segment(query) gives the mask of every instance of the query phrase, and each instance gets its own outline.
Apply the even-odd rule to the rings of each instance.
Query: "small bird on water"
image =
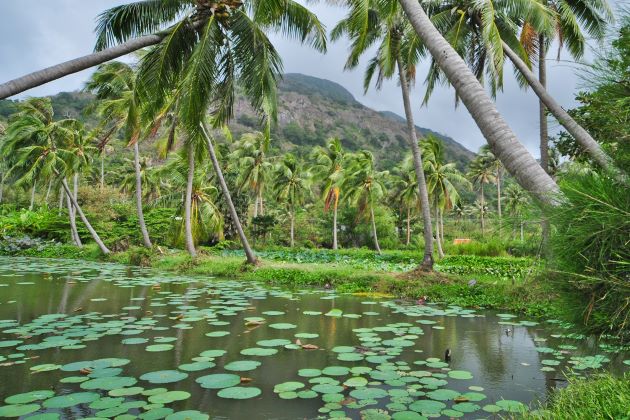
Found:
[[[449,348],[448,347],[445,351],[444,357],[444,361],[446,362],[450,362],[451,360],[451,349]]]

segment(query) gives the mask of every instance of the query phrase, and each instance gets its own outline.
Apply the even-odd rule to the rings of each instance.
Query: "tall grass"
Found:
[[[630,192],[629,187],[607,177],[593,173],[568,175],[561,183],[561,188],[567,199],[562,206],[551,213],[550,218],[556,230],[552,238],[552,248],[557,270],[563,273],[569,273],[570,288],[582,295],[585,303],[582,313],[584,324],[592,329],[613,334],[630,339]]]

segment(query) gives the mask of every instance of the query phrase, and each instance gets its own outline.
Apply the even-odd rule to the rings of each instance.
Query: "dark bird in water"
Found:
[[[506,328],[505,331],[506,336],[509,336],[512,332],[512,330],[508,328]]]
[[[448,347],[445,351],[444,357],[444,361],[446,362],[450,362],[451,360],[451,349],[449,348]]]
[[[325,282],[324,289],[328,290],[332,288],[331,287],[330,283],[327,282],[326,284]]]
[[[426,302],[428,298],[428,296],[424,296],[422,297],[417,300],[417,304],[420,305],[424,305]]]

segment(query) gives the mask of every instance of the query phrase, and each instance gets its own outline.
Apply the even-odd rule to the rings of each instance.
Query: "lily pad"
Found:
[[[253,347],[255,348],[247,348],[240,351],[240,354],[247,356],[270,356],[275,354],[279,351],[277,349],[269,348]]]
[[[241,382],[240,376],[232,374],[212,374],[197,378],[196,382],[200,384],[201,387],[208,389],[220,389],[224,388],[233,387]]]
[[[170,391],[158,394],[149,397],[149,402],[155,404],[168,404],[177,401],[181,401],[190,398],[191,394],[187,392],[183,391]]]
[[[157,371],[144,374],[139,379],[144,380],[154,384],[159,384],[172,383],[180,381],[187,378],[189,374],[175,370],[164,370],[162,371]]]
[[[100,395],[96,393],[92,392],[81,392],[53,397],[43,402],[43,407],[46,408],[58,409],[72,407],[77,405],[90,403],[98,399],[99,399]]]
[[[24,393],[18,394],[8,397],[4,401],[5,403],[10,405],[21,404],[25,404],[40,400],[43,400],[54,396],[54,392],[49,390],[37,390]]]
[[[259,396],[262,392],[259,388],[253,387],[230,387],[221,389],[217,394],[219,397],[229,399],[248,399],[253,398]]]
[[[17,405],[8,405],[0,407],[0,417],[20,417],[34,412],[40,409],[40,404],[25,404],[23,405],[19,404]]]
[[[256,361],[245,360],[247,361],[237,361],[231,362],[224,366],[225,370],[236,371],[250,371],[256,369],[262,362]]]

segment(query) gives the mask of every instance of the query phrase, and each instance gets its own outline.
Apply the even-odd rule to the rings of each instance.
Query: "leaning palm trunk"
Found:
[[[599,166],[614,172],[618,172],[609,156],[605,153],[601,147],[584,128],[583,128],[549,95],[544,86],[515,52],[511,50],[507,44],[503,42],[503,48],[506,54],[525,78],[536,94],[544,105],[541,108],[541,127],[546,125],[546,117],[544,113],[545,106],[558,121],[573,137],[577,142]],[[545,161],[541,162],[543,169],[548,170],[547,140],[542,138],[544,134],[541,129],[541,153],[544,157]],[[544,61],[540,68],[544,67]],[[545,74],[543,69],[542,74]]]
[[[541,98],[539,98],[539,124],[540,146],[540,164],[545,171],[549,173],[548,131],[548,124],[545,104]],[[546,81],[546,51],[544,35],[539,35],[539,44],[538,42],[539,54],[539,73],[538,80],[543,88],[543,89],[547,90]]]
[[[421,267],[426,270],[432,270],[433,266],[433,249],[430,207],[426,182],[423,167],[421,151],[418,145],[418,140],[415,128],[415,123],[413,117],[409,93],[409,85],[402,63],[400,56],[398,56],[397,61],[407,125],[408,140],[412,149],[414,168],[418,185],[418,193],[421,205],[422,217],[423,217],[424,255]]]
[[[0,85],[0,99],[4,99],[30,89],[71,74],[90,68],[146,47],[157,44],[166,36],[166,32],[139,37],[103,50],[40,70],[10,81]]]
[[[438,253],[439,258],[443,258],[444,254],[441,242],[440,230],[439,217],[439,206],[436,202],[435,211],[435,236]]]
[[[75,198],[72,194],[65,179],[62,179],[62,185],[66,193],[70,198],[72,206],[78,212],[79,216],[85,225],[92,237],[97,244],[102,253],[107,254],[111,252],[102,241],[97,233],[89,222],[82,210],[78,204]]]
[[[192,203],[192,195],[194,172],[195,159],[194,152],[194,146],[191,141],[188,146],[188,171],[186,191],[184,199],[185,219],[185,241],[187,250],[192,257],[197,256],[192,233],[192,213],[191,209]]]
[[[372,232],[374,240],[375,247],[379,255],[380,253],[381,255],[381,250],[379,244],[377,234],[374,211],[372,205],[370,205],[370,212],[371,220]]]
[[[500,114],[495,105],[468,66],[434,26],[420,5],[416,0],[399,0],[413,27],[431,53],[435,61],[443,71],[477,124],[494,153],[500,160],[508,171],[522,187],[543,203],[557,206],[559,190],[557,185],[519,141],[514,133]]]
[[[152,245],[147,228],[145,222],[143,211],[142,188],[142,181],[140,164],[139,157],[139,149],[137,141],[134,145],[134,164],[136,179],[136,202],[138,221],[140,229],[142,234],[143,240],[145,247],[150,248],[152,247]]]
[[[76,224],[76,219],[72,217],[72,213],[73,205],[72,207],[71,197],[64,192],[62,196],[66,197],[68,212],[70,225],[71,235],[72,240],[77,247],[81,248],[83,245],[78,232]]]
[[[213,166],[220,184],[221,189],[229,208],[230,215],[239,235],[247,260],[248,264],[256,264],[257,260],[255,255],[250,246],[241,224],[226,183],[211,140],[202,122],[200,124],[201,130],[207,142],[208,148]]]
[[[35,180],[31,189],[31,194],[30,198],[29,211],[32,211],[34,207],[35,195],[37,182]]]

